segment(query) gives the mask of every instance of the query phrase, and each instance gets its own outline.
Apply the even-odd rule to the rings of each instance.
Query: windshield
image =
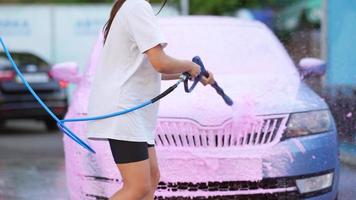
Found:
[[[178,58],[188,59],[194,56],[199,55],[204,63],[207,70],[211,71],[219,83],[234,100],[239,96],[239,101],[246,96],[252,99],[270,99],[274,102],[277,95],[280,98],[294,98],[297,94],[300,83],[299,74],[289,56],[281,44],[270,30],[260,23],[241,21],[229,18],[200,18],[198,17],[194,20],[182,20],[177,18],[173,21],[162,21],[164,33],[168,43],[167,49],[167,53]]]
[[[201,57],[207,69],[213,71],[217,74],[221,74],[239,76],[247,76],[251,78],[258,76],[262,76],[277,77],[283,75],[298,77],[298,73],[288,55],[281,44],[271,32],[262,25],[251,22],[242,24],[236,23],[237,20],[230,20],[235,23],[222,24],[220,19],[214,23],[213,19],[211,23],[203,21],[199,23],[185,24],[170,24],[168,22],[163,22],[165,34],[168,41],[167,51],[178,58],[190,58],[196,55]]]

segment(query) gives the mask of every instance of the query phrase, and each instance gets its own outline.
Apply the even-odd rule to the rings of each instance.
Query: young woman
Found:
[[[159,28],[151,5],[145,0],[116,0],[111,12],[110,17],[104,28],[104,45],[96,71],[89,102],[89,116],[93,116],[129,108],[160,94],[160,79],[177,79],[181,73],[188,72],[194,79],[200,72],[200,67],[191,61],[174,59],[166,54],[163,49],[167,44]],[[158,103],[125,115],[113,118],[88,123],[88,137],[92,139],[108,139],[114,159],[123,179],[123,187],[110,198],[114,200],[153,200],[156,187],[159,181],[159,172],[154,144],[154,129],[156,124],[158,109]],[[215,82],[211,73],[209,78],[203,78],[202,83],[206,85]]]

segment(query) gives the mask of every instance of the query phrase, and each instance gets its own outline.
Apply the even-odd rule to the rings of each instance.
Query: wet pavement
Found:
[[[68,199],[67,195],[63,148],[62,143],[62,135],[58,132],[46,132],[44,126],[41,122],[27,121],[12,121],[4,128],[0,128],[0,200],[64,200]],[[353,200],[356,195],[356,167],[344,165],[342,165],[341,171],[340,192],[339,200]]]
[[[341,168],[340,175],[339,196],[339,200],[352,200],[356,199],[356,166],[352,166],[342,165]]]
[[[62,135],[58,132],[46,132],[43,124],[39,122],[30,121],[19,121],[6,124],[6,128],[0,128],[0,200],[62,200],[68,199],[67,194],[66,183],[63,148],[62,143]]]

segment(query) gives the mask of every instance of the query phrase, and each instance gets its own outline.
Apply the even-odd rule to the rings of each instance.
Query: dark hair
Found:
[[[103,29],[104,39],[104,44],[105,44],[107,37],[113,21],[115,16],[125,1],[126,0],[116,0],[111,10],[109,19],[108,20],[105,24]]]
[[[116,0],[111,10],[109,19],[108,20],[105,24],[103,29],[104,39],[104,44],[105,44],[107,37],[111,27],[113,21],[117,13],[122,6],[125,1],[126,0]],[[157,15],[161,12],[163,8],[166,4],[168,0],[164,0],[164,1],[160,9],[157,14]]]

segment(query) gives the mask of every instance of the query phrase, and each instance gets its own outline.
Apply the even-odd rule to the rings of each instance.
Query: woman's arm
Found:
[[[168,74],[173,75],[169,77],[171,78],[175,77],[173,76],[175,75],[187,72],[194,78],[200,74],[200,67],[196,64],[190,61],[186,60],[179,60],[169,56],[164,52],[160,44],[156,46],[146,51],[145,54],[147,55],[149,60],[155,69],[157,71],[163,74]]]
[[[209,77],[207,78],[204,76],[202,77],[200,81],[204,86],[213,84],[214,82],[215,84],[215,80],[214,77],[212,73],[208,71],[209,75]],[[162,80],[175,80],[179,79],[181,74],[162,74]]]
[[[185,60],[179,60],[171,57],[166,54],[165,53],[162,48],[160,44],[155,47],[150,49],[145,52],[148,57],[149,60],[153,66],[156,70],[157,71],[163,74],[162,76],[162,80],[174,80],[179,78],[180,74],[187,72],[191,75],[193,79],[200,74],[200,66],[196,64],[193,62]],[[213,74],[209,71],[209,76],[208,78],[204,77],[202,77],[201,81],[203,85],[213,84],[215,82]]]
[[[162,80],[175,80],[179,79],[179,78],[181,74],[162,74]]]

